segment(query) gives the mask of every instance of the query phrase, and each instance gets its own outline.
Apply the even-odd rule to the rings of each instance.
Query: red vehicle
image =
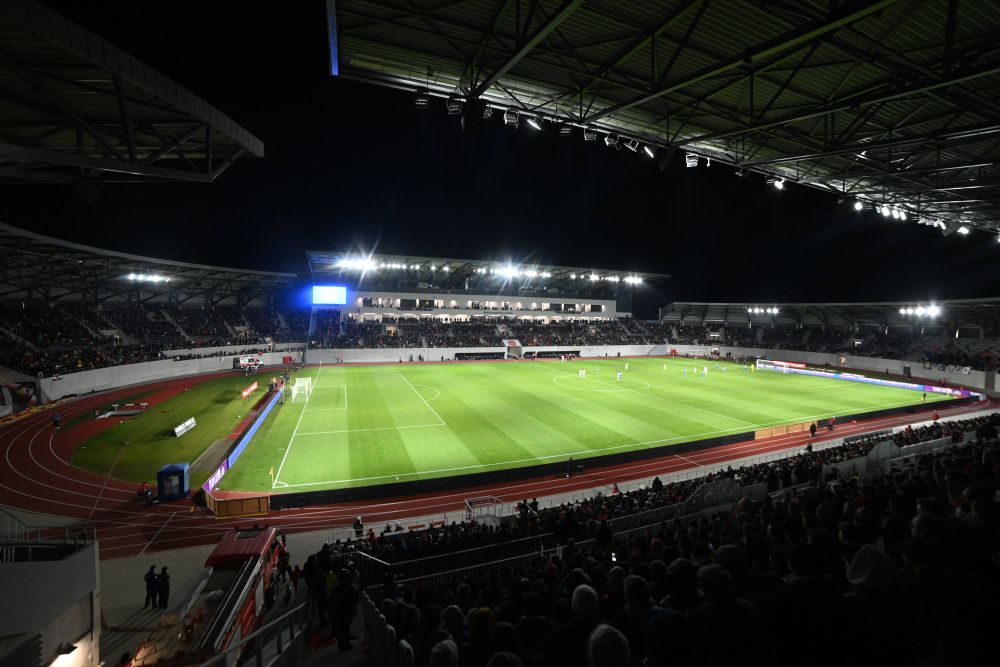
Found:
[[[248,528],[236,528],[225,534],[204,563],[208,570],[178,614],[163,615],[159,626],[137,650],[132,666],[180,667],[199,664],[216,655],[255,630],[265,612],[265,599],[270,588],[270,598],[274,600],[279,554],[281,550],[280,533],[276,528],[255,526]]]

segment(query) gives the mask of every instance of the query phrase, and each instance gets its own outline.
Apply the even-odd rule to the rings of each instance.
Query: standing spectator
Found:
[[[364,526],[362,520],[362,518],[359,514],[356,518],[353,524],[353,528],[355,533],[356,538],[361,539],[364,535]]]
[[[53,426],[56,430],[60,430],[61,421],[61,417],[59,413],[55,412],[52,417]]]
[[[341,651],[349,650],[353,647],[350,642],[351,637],[350,632],[351,625],[356,612],[359,599],[358,593],[352,582],[351,576],[348,570],[341,569],[339,573],[338,582],[332,592],[334,612],[334,625],[337,642]]]
[[[157,595],[159,602],[159,608],[162,610],[166,610],[169,602],[170,586],[170,578],[166,566],[163,566],[157,578]]]
[[[151,565],[149,569],[144,576],[146,595],[144,605],[144,609],[148,607],[156,609],[158,605],[157,600],[157,577],[155,569],[155,565]]]
[[[817,430],[817,427],[815,422],[811,424],[810,425],[809,429],[810,433],[810,438],[815,438]]]

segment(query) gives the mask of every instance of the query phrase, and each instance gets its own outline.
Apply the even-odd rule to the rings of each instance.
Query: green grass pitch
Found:
[[[238,424],[261,392],[247,402],[242,401],[239,392],[255,379],[263,385],[270,379],[270,375],[249,379],[235,373],[231,376],[196,383],[172,398],[126,421],[115,425],[88,440],[74,451],[72,464],[99,474],[126,480],[155,482],[156,472],[165,464],[185,462],[193,463],[218,439],[226,437]],[[190,417],[195,417],[198,426],[178,438],[173,436],[171,430]],[[148,394],[155,393],[155,389],[147,389],[115,401],[120,404],[139,402]],[[200,486],[208,476],[208,472],[192,473],[191,487]],[[88,413],[66,424],[68,428],[81,421],[93,419]],[[100,407],[102,412],[111,410],[110,402]]]
[[[221,490],[290,492],[390,483],[532,465],[671,444],[809,420],[921,403],[921,395],[915,391],[765,371],[746,372],[736,364],[697,363],[682,359],[647,358],[501,363],[309,368],[292,377],[311,376],[314,388],[308,400],[278,406],[233,469],[221,480]],[[630,364],[619,384],[615,371]],[[708,365],[708,377],[701,377],[700,367]],[[577,377],[580,367],[587,371],[586,379]]]

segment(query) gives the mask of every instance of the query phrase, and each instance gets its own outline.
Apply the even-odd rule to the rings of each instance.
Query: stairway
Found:
[[[19,335],[8,329],[4,327],[0,326],[0,331],[8,337],[24,345],[33,350],[39,349],[35,345]]]
[[[172,324],[183,337],[189,342],[193,340],[167,309],[164,308],[159,311],[163,318]]]

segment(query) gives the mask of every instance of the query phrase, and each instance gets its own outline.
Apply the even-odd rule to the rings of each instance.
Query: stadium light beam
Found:
[[[650,158],[654,158],[655,154],[653,150],[650,146],[646,145],[643,148],[645,154]]]

